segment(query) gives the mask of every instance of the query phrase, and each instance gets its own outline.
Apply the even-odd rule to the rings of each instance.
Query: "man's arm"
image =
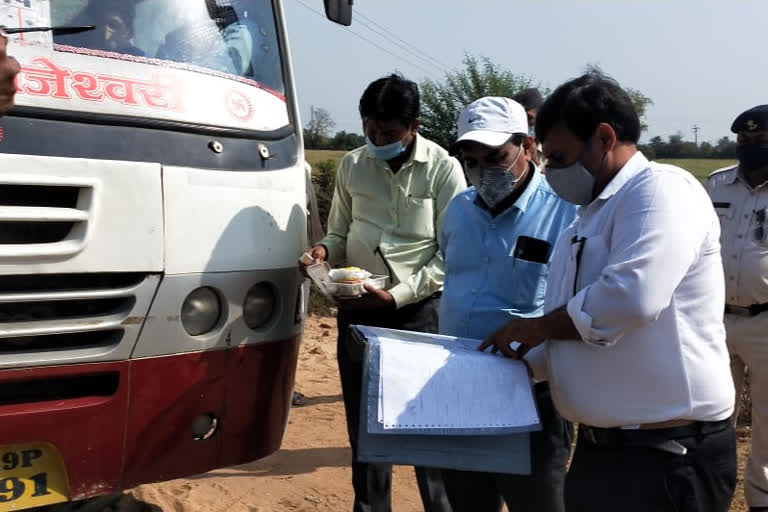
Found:
[[[425,299],[443,287],[445,267],[441,246],[433,257],[433,258],[406,281],[397,285],[389,290],[398,308]],[[442,164],[445,170],[437,174],[435,186],[436,193],[435,195],[434,230],[439,246],[442,242],[441,232],[444,216],[452,199],[466,188],[466,183],[461,166],[455,158],[450,158]]]
[[[583,289],[564,306],[540,318],[513,320],[489,337],[479,348],[484,349],[492,346],[512,357],[518,357],[548,339],[575,340],[601,347],[611,347],[628,331],[640,328],[654,321],[670,303],[673,293],[698,257],[711,216],[701,215],[702,198],[692,184],[680,185],[681,175],[633,185],[633,189],[626,192],[627,197],[615,212],[616,222],[612,235],[609,259],[597,280]],[[523,345],[516,351],[508,347],[513,340]]]
[[[633,184],[616,210],[608,261],[597,280],[583,289],[568,302],[567,309],[583,340],[592,345],[604,347],[612,346],[627,332],[641,328],[655,321],[664,309],[669,307],[674,292],[698,258],[706,237],[711,236],[710,229],[713,222],[717,222],[711,211],[711,204],[696,183],[690,183],[682,176],[666,171],[659,171],[647,175]]]
[[[492,352],[501,351],[506,357],[519,358],[525,355],[530,349],[539,345],[548,339],[580,340],[580,335],[567,311],[565,305],[545,315],[535,318],[514,318],[505,325],[496,331],[479,346],[478,350],[483,351],[492,346]],[[521,345],[515,350],[510,345],[514,341]]]

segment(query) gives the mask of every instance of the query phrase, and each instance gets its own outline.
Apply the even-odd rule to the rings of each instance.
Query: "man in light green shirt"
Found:
[[[444,214],[452,198],[465,189],[466,185],[461,165],[441,147],[419,135],[419,92],[416,84],[395,74],[370,83],[359,102],[367,145],[345,155],[338,169],[333,200],[328,220],[328,234],[319,244],[307,251],[316,262],[326,261],[360,267],[372,273],[390,276],[390,286],[385,290],[370,289],[363,297],[341,302],[337,319],[339,331],[337,353],[353,460],[354,511],[391,511],[391,467],[357,462],[357,452],[363,360],[362,349],[348,335],[348,326],[356,324],[424,332],[437,333],[437,314],[444,277],[444,264],[438,241]],[[425,512],[450,512],[440,470],[415,468]]]
[[[334,197],[328,220],[328,234],[320,243],[326,247],[330,264],[348,263],[365,269],[374,274],[390,275],[393,286],[388,291],[398,308],[420,301],[441,290],[444,276],[444,262],[438,247],[438,238],[444,213],[450,200],[466,187],[459,163],[433,142],[415,134],[409,148],[407,160],[394,168],[386,161],[379,159],[365,146],[347,154],[342,161],[337,172]]]

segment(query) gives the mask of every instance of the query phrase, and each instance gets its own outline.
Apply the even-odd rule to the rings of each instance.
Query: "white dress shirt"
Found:
[[[547,313],[567,304],[567,310],[583,340],[548,340],[546,350],[549,378],[555,404],[566,419],[598,427],[627,427],[678,419],[714,421],[730,417],[735,404],[723,323],[724,281],[719,242],[720,224],[705,190],[689,173],[670,165],[652,164],[638,151],[591,204],[580,209],[579,216],[563,234],[554,250],[545,305]]]

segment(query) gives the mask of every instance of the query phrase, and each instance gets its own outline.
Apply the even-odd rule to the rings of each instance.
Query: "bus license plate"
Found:
[[[62,459],[58,451],[53,445],[46,443],[34,443],[36,444],[0,445],[0,512],[14,511],[68,501],[69,497],[68,480]]]

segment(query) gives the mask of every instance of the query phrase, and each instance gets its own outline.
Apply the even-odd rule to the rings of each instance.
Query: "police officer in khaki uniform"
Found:
[[[721,223],[721,242],[726,281],[725,323],[728,347],[731,354],[732,370],[737,396],[737,408],[734,414],[734,422],[738,412],[738,399],[741,395],[745,373],[748,368],[751,380],[752,414],[752,448],[745,474],[745,496],[751,512],[768,511],[768,217],[768,104],[752,108],[738,116],[730,129],[737,134],[739,165],[713,172],[706,185]]]

